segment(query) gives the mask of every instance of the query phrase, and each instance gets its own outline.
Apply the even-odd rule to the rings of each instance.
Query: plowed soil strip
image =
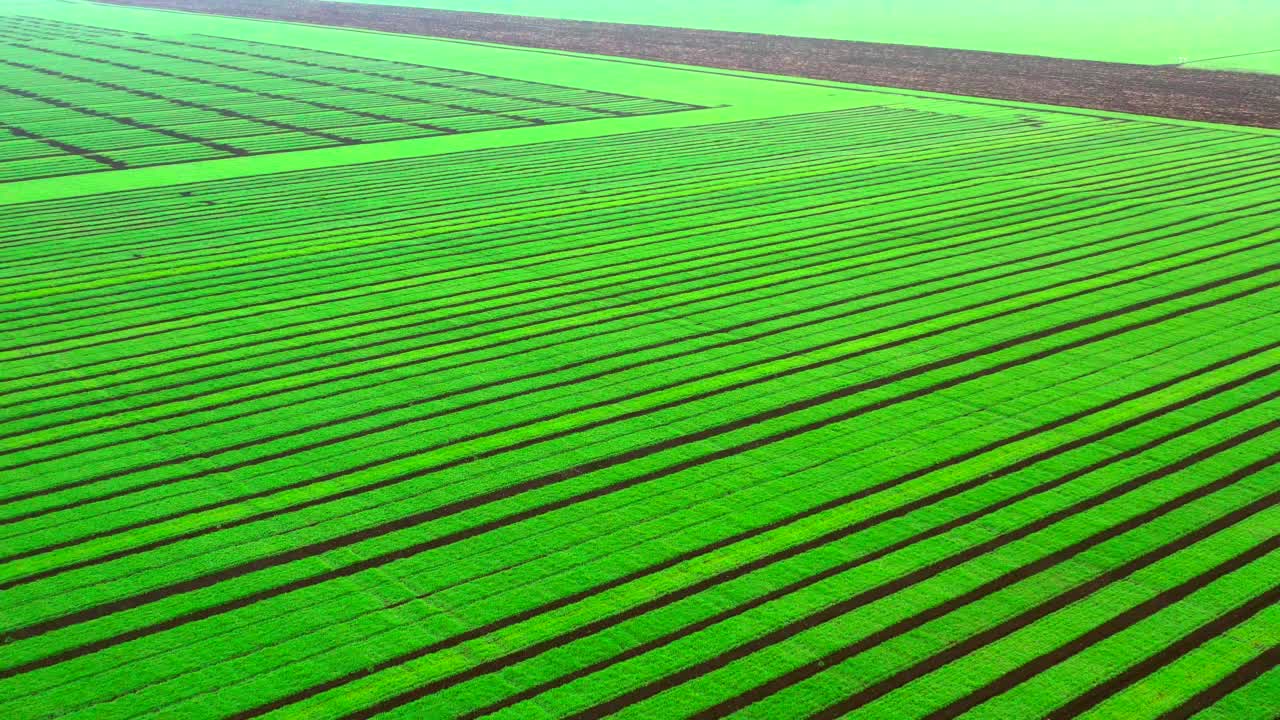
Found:
[[[553,19],[312,0],[293,0],[287,3],[264,3],[251,0],[98,0],[107,3],[354,28],[605,55],[925,91],[1250,126],[1280,128],[1280,76],[1159,66],[1148,66],[925,47]]]

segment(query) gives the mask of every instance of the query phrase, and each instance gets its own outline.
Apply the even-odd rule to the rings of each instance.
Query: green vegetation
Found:
[[[17,135],[4,144],[6,163],[0,166],[0,181],[75,174],[321,148],[684,111],[694,106],[444,69],[204,35],[169,37],[18,17],[0,18],[0,66],[5,66],[5,119]]]
[[[1125,0],[1060,0],[1056,2],[1009,0],[704,0],[695,3],[672,0],[641,2],[600,2],[593,0],[352,0],[365,3],[528,15],[545,17],[737,31],[928,46],[1141,64],[1170,64],[1265,51],[1280,51],[1280,5],[1270,0]],[[1245,58],[1217,61],[1212,67],[1280,73],[1275,59],[1262,62]]]
[[[1275,699],[1280,632],[1280,227],[1280,133],[528,52],[479,45],[93,6],[29,3],[0,21],[7,42],[82,52],[20,62],[64,74],[38,87],[24,66],[0,69],[0,85],[42,93],[49,117],[36,133],[4,114],[14,144],[45,137],[47,167],[60,167],[103,115],[69,116],[67,103],[186,135],[144,146],[171,164],[0,183],[0,701],[0,718],[287,718],[1046,717],[1244,717]],[[501,109],[441,115],[433,102],[379,104],[378,115],[491,122],[494,112],[573,99],[572,111],[630,108],[614,117],[395,138],[204,160],[187,153],[209,139],[242,150],[245,136],[297,141],[296,130],[215,136],[167,113],[234,111],[254,122],[315,129],[336,110],[296,106],[312,100],[369,113],[364,91],[336,92],[337,80],[383,94],[504,92]],[[346,117],[323,131],[343,138],[384,120]],[[171,63],[145,60],[158,45],[184,48]],[[149,127],[117,130],[125,148]],[[246,104],[246,90],[288,97]]]

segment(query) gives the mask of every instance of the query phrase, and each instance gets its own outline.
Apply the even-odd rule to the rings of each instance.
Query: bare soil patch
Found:
[[[580,21],[312,0],[98,0],[114,4],[209,13],[498,43],[536,48],[587,53],[961,95],[1280,129],[1280,76],[1159,66],[1148,66],[936,48]]]

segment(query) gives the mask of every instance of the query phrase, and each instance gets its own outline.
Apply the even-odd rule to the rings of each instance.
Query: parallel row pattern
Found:
[[[1228,131],[993,109],[969,116],[877,107],[114,194],[0,209],[0,636],[0,716],[10,718],[645,718],[1255,717],[1280,688],[1280,467],[1280,142]]]
[[[454,70],[217,37],[193,36],[168,38],[19,16],[0,16],[0,182],[297,150],[690,110],[691,105],[510,79]]]

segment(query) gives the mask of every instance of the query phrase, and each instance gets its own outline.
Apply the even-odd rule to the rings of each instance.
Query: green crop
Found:
[[[1275,132],[302,26],[25,0],[0,14],[4,58],[0,153],[0,693],[2,718],[859,717],[1256,717],[1276,696],[1280,377],[1280,145]]]

